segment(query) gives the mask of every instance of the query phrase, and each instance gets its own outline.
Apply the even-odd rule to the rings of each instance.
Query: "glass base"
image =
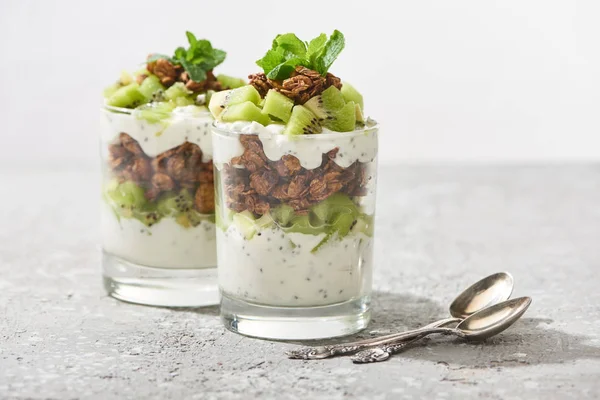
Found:
[[[103,252],[102,257],[103,276],[104,286],[108,294],[117,299],[128,302],[153,306],[178,307],[198,307],[219,304],[219,295],[217,281],[217,268],[189,269],[155,268],[144,266],[129,262],[113,255]]]
[[[276,307],[253,304],[221,293],[221,318],[226,328],[236,333],[248,336],[267,339],[296,340],[323,339],[349,335],[366,328],[370,320],[370,297],[366,296],[342,303],[327,306],[309,307]]]

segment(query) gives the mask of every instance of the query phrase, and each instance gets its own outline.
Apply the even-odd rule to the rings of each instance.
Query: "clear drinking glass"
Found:
[[[290,136],[274,133],[261,126],[247,125],[243,133],[214,123],[213,128],[213,142],[215,173],[218,270],[222,320],[228,329],[249,336],[278,339],[313,339],[347,335],[365,328],[370,320],[370,298],[372,279],[373,225],[375,202],[378,125],[374,125],[353,132]]]
[[[102,110],[104,123],[101,134],[102,182],[101,223],[103,279],[106,290],[113,297],[130,302],[161,306],[199,306],[217,304],[219,300],[216,276],[216,253],[214,211],[214,194],[211,135],[212,118],[209,113],[185,107],[159,121],[147,120],[135,110],[106,107]]]

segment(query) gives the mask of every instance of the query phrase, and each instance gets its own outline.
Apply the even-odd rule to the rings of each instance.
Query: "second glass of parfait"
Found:
[[[239,80],[224,76],[214,77],[212,69],[224,60],[225,52],[211,47],[208,41],[198,40],[189,32],[190,48],[177,50],[175,56],[150,55],[145,69],[132,73],[123,73],[119,81],[106,89],[101,132],[102,186],[101,226],[103,281],[108,294],[121,300],[148,305],[185,307],[217,304],[219,300],[216,273],[216,253],[211,126],[213,119],[206,106],[212,94],[224,89],[241,85]],[[190,73],[181,62],[182,52],[211,61]]]
[[[348,335],[366,327],[370,318],[370,300],[373,265],[372,261],[375,202],[378,126],[374,121],[363,117],[362,96],[350,85],[322,69],[321,59],[334,60],[344,44],[342,33],[335,31],[328,40],[323,34],[306,45],[292,34],[280,35],[274,41],[281,47],[297,45],[298,56],[315,62],[297,65],[278,76],[266,67],[265,72],[250,76],[250,85],[217,94],[208,105],[216,120],[213,126],[213,157],[215,173],[218,272],[221,295],[221,316],[227,328],[246,335],[274,339],[314,339]],[[330,48],[340,49],[332,54]]]

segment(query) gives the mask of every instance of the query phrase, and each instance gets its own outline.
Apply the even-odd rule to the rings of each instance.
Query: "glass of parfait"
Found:
[[[240,84],[240,80],[223,76],[215,77],[211,69],[223,60],[224,53],[211,47],[204,49],[206,56],[213,55],[215,59],[208,70],[196,80],[173,58],[151,54],[146,68],[133,74],[123,73],[119,81],[105,90],[101,136],[102,182],[101,227],[103,280],[108,295],[129,302],[159,306],[200,306],[217,304],[219,300],[216,276],[216,254],[211,126],[213,119],[205,104],[214,92]],[[190,43],[189,52],[194,50],[195,37]]]
[[[249,336],[277,339],[314,339],[347,335],[365,328],[370,320],[370,300],[373,266],[372,260],[378,139],[378,127],[374,120],[362,118],[362,96],[350,85],[329,74],[325,75],[298,65],[290,77],[276,81],[263,74],[251,75],[251,85],[214,95],[209,106],[216,119],[213,128],[213,159],[215,172],[218,273],[222,320],[228,329]],[[294,94],[285,90],[290,79],[314,82],[307,92]]]

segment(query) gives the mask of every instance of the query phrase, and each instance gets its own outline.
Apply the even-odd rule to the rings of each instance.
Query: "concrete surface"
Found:
[[[534,302],[522,321],[506,332],[482,344],[467,344],[451,339],[432,340],[380,364],[354,365],[346,358],[315,361],[286,360],[283,351],[295,345],[244,338],[226,331],[219,324],[217,308],[178,311],[124,304],[105,296],[100,283],[99,253],[97,246],[97,176],[91,171],[3,171],[0,180],[0,399],[110,399],[131,398],[166,399],[458,399],[583,399],[600,397],[600,165],[561,167],[389,167],[381,169],[377,226],[377,254],[373,322],[361,337],[415,327],[447,315],[446,306],[463,287],[492,272],[507,270],[516,278],[515,295],[532,295]]]

